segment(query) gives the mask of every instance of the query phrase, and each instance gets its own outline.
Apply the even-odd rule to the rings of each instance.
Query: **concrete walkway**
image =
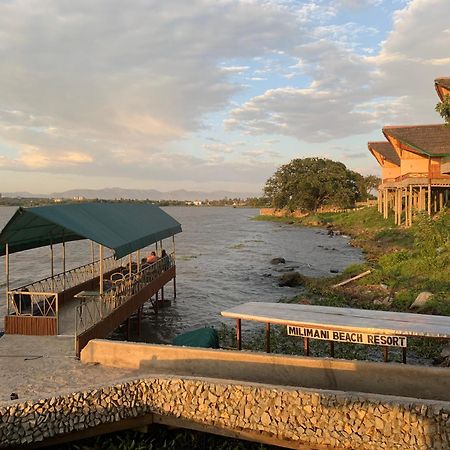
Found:
[[[106,385],[122,378],[139,374],[139,370],[103,367],[97,364],[83,364],[75,357],[74,348],[74,338],[66,336],[37,336],[5,335],[0,338],[0,403],[9,400],[11,393],[16,393],[20,400],[36,399],[59,394],[63,391],[70,390],[76,391],[85,389],[100,382]]]

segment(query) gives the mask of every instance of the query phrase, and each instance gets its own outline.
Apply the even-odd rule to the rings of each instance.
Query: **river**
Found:
[[[330,275],[330,270],[341,271],[350,264],[363,262],[362,251],[349,245],[349,238],[341,236],[329,237],[325,230],[294,226],[286,224],[250,220],[259,213],[257,209],[206,207],[166,207],[166,211],[182,224],[183,232],[176,236],[177,278],[177,298],[169,308],[161,309],[157,318],[150,307],[144,308],[143,340],[150,342],[169,342],[178,333],[204,325],[216,325],[222,322],[231,324],[230,320],[221,318],[220,311],[248,301],[275,302],[302,292],[301,288],[279,287],[276,281],[279,271],[291,267],[305,275],[319,277]],[[42,248],[11,255],[11,286],[16,287],[46,277],[50,275],[50,253],[48,248]],[[90,262],[90,245],[86,240],[66,244],[66,269]],[[17,208],[1,207],[0,212],[0,229],[4,226]],[[56,247],[55,271],[62,268],[60,249]],[[282,257],[286,259],[286,265],[271,265],[272,257]],[[0,305],[0,316],[5,314],[5,302],[3,293]],[[0,286],[3,292],[5,284],[5,275],[2,269],[0,276]],[[165,290],[167,299],[172,298],[172,284]],[[164,241],[167,252],[172,250],[172,240]],[[4,268],[4,258],[0,258],[0,262]]]

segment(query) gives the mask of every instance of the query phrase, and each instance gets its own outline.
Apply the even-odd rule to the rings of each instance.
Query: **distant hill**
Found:
[[[114,187],[113,188],[95,189],[74,189],[61,192],[54,192],[50,194],[33,194],[29,192],[18,192],[2,193],[3,197],[42,198],[64,198],[71,199],[77,197],[83,197],[87,199],[99,199],[112,200],[116,199],[153,200],[175,200],[184,201],[203,200],[207,199],[212,200],[218,200],[226,198],[245,198],[258,196],[262,194],[237,192],[223,191],[204,192],[200,191],[176,190],[168,192],[163,192],[152,189],[129,189]]]

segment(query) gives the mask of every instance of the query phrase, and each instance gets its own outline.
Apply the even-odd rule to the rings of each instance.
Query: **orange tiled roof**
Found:
[[[400,167],[400,159],[397,153],[391,143],[386,141],[381,141],[377,142],[368,142],[369,150],[372,149],[378,153],[382,156],[388,161]]]
[[[443,125],[425,125],[403,126],[387,126],[383,128],[383,132],[387,138],[392,137],[407,145],[417,152],[430,156],[450,156],[450,126]]]

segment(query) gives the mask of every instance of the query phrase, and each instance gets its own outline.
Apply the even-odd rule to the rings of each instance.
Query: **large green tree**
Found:
[[[297,209],[309,211],[313,211],[323,206],[330,205],[346,208],[354,206],[355,202],[363,197],[360,188],[362,176],[346,168],[344,164],[327,159],[317,158],[307,158],[303,159],[295,159],[279,168],[267,181],[263,191],[270,200],[273,207],[293,210]]]
[[[437,104],[435,108],[438,113],[439,113],[446,123],[447,126],[450,126],[450,95],[445,95],[443,101],[438,103]]]

